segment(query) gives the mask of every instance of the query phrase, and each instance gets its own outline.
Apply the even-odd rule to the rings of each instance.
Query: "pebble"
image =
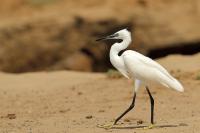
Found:
[[[143,124],[143,121],[142,120],[138,120],[137,123],[137,125],[139,125]]]
[[[88,119],[92,119],[94,117],[91,115],[89,115],[84,118]]]

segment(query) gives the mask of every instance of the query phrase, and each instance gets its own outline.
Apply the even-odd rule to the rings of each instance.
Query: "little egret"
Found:
[[[154,100],[150,92],[148,85],[151,83],[158,83],[165,86],[165,87],[172,88],[178,91],[183,92],[184,90],[183,86],[180,84],[178,80],[177,80],[168,73],[166,69],[156,62],[149,58],[135,51],[129,50],[127,50],[120,55],[119,54],[120,51],[125,49],[128,47],[132,40],[131,39],[131,34],[127,29],[123,29],[111,35],[99,39],[96,41],[111,39],[119,39],[123,41],[119,44],[118,42],[113,44],[110,50],[110,60],[113,66],[127,78],[130,78],[135,80],[135,85],[133,98],[130,107],[123,112],[120,116],[115,119],[114,123],[110,125],[105,125],[101,127],[107,128],[111,128],[114,125],[126,114],[132,109],[133,109],[135,104],[136,94],[142,83],[144,85],[149,96],[151,105],[151,125],[147,128],[152,128],[154,123]]]

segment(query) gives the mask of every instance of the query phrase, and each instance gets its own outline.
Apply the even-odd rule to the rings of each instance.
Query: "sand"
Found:
[[[149,125],[150,121],[150,105],[149,98],[144,88],[139,89],[137,96],[135,109],[125,116],[113,129],[107,130],[97,127],[98,124],[108,123],[122,113],[129,105],[131,101],[133,93],[133,82],[124,78],[112,79],[107,77],[106,73],[87,73],[64,71],[27,73],[23,74],[14,74],[0,73],[0,132],[3,133],[107,133],[111,132],[116,133],[196,133],[200,131],[200,60],[200,54],[192,56],[183,56],[175,55],[159,60],[172,74],[174,76],[178,78],[185,88],[185,92],[181,93],[161,86],[151,86],[150,88],[155,101],[155,120],[157,127],[149,130],[143,130],[141,127]]]

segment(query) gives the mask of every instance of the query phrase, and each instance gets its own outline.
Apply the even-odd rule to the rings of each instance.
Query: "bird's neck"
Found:
[[[119,52],[127,48],[131,42],[131,38],[126,38],[120,43],[116,43],[112,45],[110,52],[110,57],[111,55],[114,56],[112,55],[116,56],[120,56],[118,55],[119,53]]]
[[[114,67],[118,69],[123,67],[123,61],[121,57],[120,59],[119,53],[120,51],[126,49],[129,45],[131,43],[131,39],[125,39],[120,43],[116,43],[112,45],[110,52],[110,59],[111,63]]]

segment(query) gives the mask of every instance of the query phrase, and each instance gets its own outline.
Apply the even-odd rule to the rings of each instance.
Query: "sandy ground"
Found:
[[[149,130],[144,130],[139,127],[149,125],[150,119],[150,104],[148,96],[144,88],[139,89],[137,96],[135,109],[123,118],[115,128],[108,130],[96,127],[99,124],[103,124],[112,120],[124,111],[129,105],[132,99],[133,83],[125,78],[115,79],[109,79],[106,74],[99,74],[62,71],[58,72],[42,72],[21,74],[17,75],[1,73],[0,78],[0,131],[2,133],[107,133],[111,132],[116,133],[183,133],[198,133],[200,129],[200,78],[197,77],[200,75],[200,54],[190,57],[172,56],[159,60],[170,72],[182,82],[185,88],[185,92],[181,93],[159,86],[151,86],[150,88],[155,100],[155,119],[157,127]]]

